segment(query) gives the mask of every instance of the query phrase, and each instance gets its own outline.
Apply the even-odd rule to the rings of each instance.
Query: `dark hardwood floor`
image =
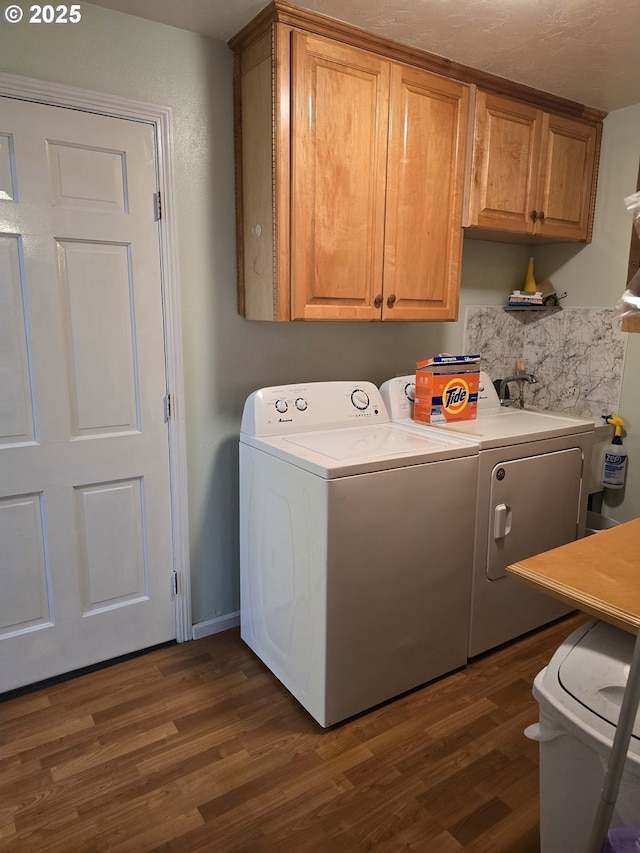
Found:
[[[587,617],[577,614],[477,660],[462,670],[328,730],[322,730],[240,640],[238,630],[155,651],[0,703],[0,850],[11,851],[174,851],[335,853],[406,850],[445,853],[460,851],[531,853],[538,850],[538,744],[524,738],[523,729],[538,718],[538,707],[531,694],[532,680],[561,642]]]

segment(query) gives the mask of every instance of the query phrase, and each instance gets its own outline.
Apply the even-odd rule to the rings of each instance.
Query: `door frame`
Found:
[[[174,198],[172,108],[126,99],[121,97],[0,72],[0,95],[52,106],[66,107],[92,113],[150,124],[154,130],[157,155],[156,162],[158,187],[162,201],[162,213],[159,222],[161,272],[161,286],[164,322],[165,362],[167,392],[171,394],[172,409],[168,424],[170,491],[173,553],[172,559],[175,582],[173,586],[176,640],[182,642],[192,639],[192,626],[188,518],[184,377]]]

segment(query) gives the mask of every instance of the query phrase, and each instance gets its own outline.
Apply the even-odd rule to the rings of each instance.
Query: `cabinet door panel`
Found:
[[[393,64],[391,73],[390,136],[387,180],[383,320],[451,320],[456,318],[457,310],[462,240],[462,205],[468,108],[468,89],[465,85],[410,67]]]
[[[543,214],[537,222],[537,232],[543,235],[579,240],[587,240],[593,181],[597,132],[596,127],[560,116],[546,115],[545,119],[546,129],[541,154],[540,186],[538,191],[539,207]]]
[[[535,209],[535,196],[538,178],[538,155],[541,133],[541,113],[534,106],[497,95],[479,91],[477,97],[475,132],[475,148],[470,190],[469,224],[508,232],[530,233],[534,227],[530,212]]]
[[[390,64],[379,57],[321,38],[294,32],[292,44],[292,196],[291,229],[292,263],[292,319],[380,319],[380,308],[373,305],[375,298],[382,290],[382,258]]]

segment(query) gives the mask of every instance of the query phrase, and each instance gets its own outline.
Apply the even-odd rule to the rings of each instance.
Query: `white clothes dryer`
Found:
[[[478,453],[475,444],[445,433],[412,433],[391,423],[378,389],[372,383],[339,381],[264,388],[250,395],[245,404],[240,437],[240,565],[242,638],[322,727],[329,726],[466,664],[471,586],[472,535],[475,511]]]
[[[594,425],[591,421],[533,410],[502,407],[490,377],[481,370],[476,419],[440,425],[427,425],[413,421],[412,412],[415,387],[414,375],[398,377],[383,384],[381,392],[393,422],[414,430],[465,437],[477,443],[479,454],[471,613],[468,654],[471,658],[570,612],[567,606],[509,576],[505,568],[510,564],[584,536],[591,451]]]

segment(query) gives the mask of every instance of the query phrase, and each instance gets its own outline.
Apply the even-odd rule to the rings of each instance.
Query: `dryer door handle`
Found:
[[[501,539],[505,537],[510,533],[512,524],[512,509],[503,503],[497,505],[494,510],[494,539]]]

